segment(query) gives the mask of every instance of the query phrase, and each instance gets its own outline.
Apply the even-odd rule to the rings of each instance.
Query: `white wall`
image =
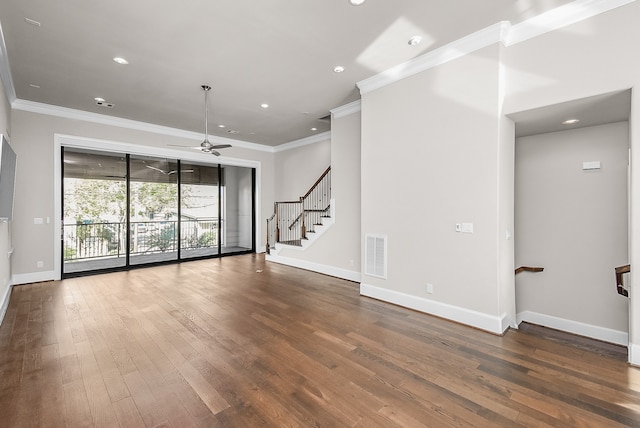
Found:
[[[106,125],[45,115],[14,109],[12,116],[13,147],[21,161],[17,173],[13,232],[15,248],[13,263],[13,277],[50,279],[54,271],[54,252],[54,245],[58,245],[53,230],[58,227],[53,224],[33,225],[33,217],[54,219],[55,191],[53,180],[54,176],[54,137],[56,133],[137,145],[157,147],[159,153],[167,149],[168,144],[194,145],[194,141],[181,138]],[[224,151],[224,157],[244,159],[260,162],[261,169],[260,194],[260,210],[256,221],[272,211],[274,196],[274,154],[270,153],[233,147]],[[260,233],[260,246],[264,246],[266,238]],[[43,268],[37,268],[37,261],[43,261]],[[203,154],[203,160],[208,161],[212,158]]]
[[[566,326],[570,320],[577,328],[590,328],[591,332],[573,331],[606,340],[628,344],[628,300],[615,292],[614,267],[627,264],[628,256],[627,168],[629,141],[628,122],[590,127],[520,138],[516,142],[516,172],[515,203],[516,213],[515,254],[516,266],[542,266],[545,270],[541,273],[522,273],[516,277],[516,301],[519,317],[534,322],[547,319],[550,327],[561,328],[553,323],[554,319],[561,318]],[[582,171],[584,161],[601,161],[601,169]]]
[[[275,154],[275,162],[277,166],[275,170],[275,192],[276,201],[298,201],[301,196],[303,196],[329,166],[331,162],[331,139],[280,152]],[[270,213],[267,213],[267,218],[273,212],[273,208]]]
[[[519,26],[509,39],[508,47],[490,45],[491,35],[503,34],[507,27],[495,27],[465,40],[459,45],[461,53],[477,42],[476,50],[461,57],[453,46],[442,49],[421,64],[430,64],[426,71],[417,72],[412,66],[392,69],[399,74],[405,69],[415,73],[393,84],[378,77],[363,82],[362,113],[362,232],[388,235],[388,279],[364,276],[362,293],[498,332],[512,321],[515,310],[513,279],[513,241],[507,239],[513,227],[513,124],[503,115],[636,86],[640,79],[640,58],[631,54],[640,35],[637,19],[640,14],[640,2],[634,2],[570,25],[527,39],[527,32],[538,29],[542,21]],[[637,357],[630,360],[640,364],[640,299],[631,303],[632,340]],[[631,216],[631,263],[640,262],[640,231],[640,219]],[[640,176],[637,172],[632,175],[631,211],[640,198]],[[452,224],[471,221],[475,227],[474,235],[455,234]],[[572,13],[571,19],[578,17],[583,8],[593,6],[581,4],[563,9]],[[630,121],[632,131],[640,118],[640,109],[634,107]],[[426,294],[426,283],[433,284],[434,294]],[[631,163],[640,164],[640,157],[635,150]],[[637,107],[640,97],[634,90],[633,105]],[[631,147],[639,139],[632,132]],[[502,324],[498,329],[492,322],[497,319]],[[632,275],[630,288],[637,282]],[[381,210],[378,200],[385,200]]]
[[[281,250],[279,256],[289,259],[291,264],[339,277],[356,281],[360,279],[361,258],[360,253],[360,221],[361,217],[360,202],[360,164],[361,116],[359,111],[339,118],[332,117],[330,150],[331,154],[331,180],[332,198],[335,204],[335,223],[323,235],[304,251],[289,249]],[[317,161],[315,168],[320,169],[322,164]],[[324,151],[324,147],[315,150]],[[306,157],[309,161],[314,158]],[[330,164],[326,164],[322,171]]]
[[[504,310],[499,303],[497,254],[499,250],[499,217],[500,124],[499,119],[499,70],[500,48],[497,44],[363,95],[362,106],[362,232],[388,236],[388,279],[363,275],[363,293],[475,325],[497,333],[502,331]],[[455,223],[474,223],[474,234],[455,233]],[[426,283],[433,284],[433,294],[427,294]]]
[[[591,96],[640,86],[640,57],[632,53],[637,51],[637,42],[640,38],[640,28],[637,24],[640,13],[640,2],[634,2],[592,18],[509,47],[505,50],[504,63],[507,70],[506,93],[504,112],[508,114]],[[640,92],[634,88],[632,95],[632,108],[630,120],[630,143],[632,151],[632,170],[630,203],[631,214],[629,239],[630,243],[629,261],[633,267],[640,266],[640,217],[637,213],[640,195],[640,134],[636,130],[640,120]],[[640,298],[634,298],[634,290],[640,289],[640,276],[631,273],[629,280],[631,291],[630,321],[631,325],[630,350],[630,361],[640,365]]]

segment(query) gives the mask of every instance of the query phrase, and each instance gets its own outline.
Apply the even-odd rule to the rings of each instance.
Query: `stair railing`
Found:
[[[311,187],[308,192],[297,201],[275,202],[274,207],[274,212],[267,222],[267,254],[274,247],[277,242],[300,246],[302,239],[306,239],[307,233],[313,231],[314,225],[321,224],[321,217],[329,215],[331,194],[331,177],[330,173],[331,167],[329,166],[315,183]]]
[[[277,222],[275,221],[276,213],[277,209],[274,203],[274,212],[271,217],[267,219],[267,226],[266,231],[267,229],[266,244],[266,250],[267,254],[270,254],[270,250],[277,240]]]
[[[515,273],[516,275],[522,272],[540,272],[544,271],[544,268],[542,267],[533,267],[525,266],[521,266],[515,269]]]
[[[302,236],[306,239],[307,225],[310,225],[312,231],[314,226],[322,224],[321,218],[327,215],[330,208],[331,190],[331,167],[329,166],[304,196],[301,197],[302,211]]]

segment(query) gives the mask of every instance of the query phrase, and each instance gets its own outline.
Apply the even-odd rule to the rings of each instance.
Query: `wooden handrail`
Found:
[[[518,274],[522,272],[541,272],[545,269],[541,267],[532,267],[526,266],[522,266],[515,269],[515,274]]]
[[[305,199],[314,189],[331,170],[331,166],[330,165],[318,179],[310,188],[308,191],[301,199]]]
[[[623,280],[623,274],[631,271],[629,263],[628,265],[620,266],[615,268],[616,286],[618,294],[628,297],[628,290],[624,287]]]
[[[330,208],[330,204],[324,209],[312,209],[304,210],[304,212],[299,214],[292,222],[289,226],[290,231],[295,225],[302,217],[304,213],[315,212],[325,212]]]

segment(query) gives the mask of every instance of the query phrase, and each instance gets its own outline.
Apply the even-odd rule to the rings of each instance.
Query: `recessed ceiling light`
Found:
[[[578,119],[569,119],[562,122],[562,124],[566,125],[575,124],[581,121]]]
[[[41,27],[41,23],[32,19],[26,18],[25,17],[25,22],[29,24],[34,26]]]
[[[311,127],[311,131],[317,131],[317,128],[313,127],[312,129]]]
[[[105,102],[106,100],[104,98],[100,97],[96,97],[93,99],[97,102]]]
[[[336,73],[340,73],[344,71],[344,67],[342,66],[338,66],[334,67],[333,71]]]
[[[239,131],[231,129],[230,129],[226,131],[228,132],[226,133],[233,134],[239,134]]]
[[[269,108],[269,104],[265,103],[261,104],[261,106],[264,110],[265,109]]]
[[[218,127],[221,128],[225,128],[225,125],[223,124],[219,124]]]
[[[414,46],[418,45],[422,41],[422,37],[420,36],[414,36],[410,38],[408,42],[409,45]]]
[[[121,57],[115,57],[114,56],[113,61],[119,64],[126,65],[130,63],[125,59]]]
[[[32,88],[39,89],[40,87],[40,85],[34,84],[30,84],[28,85]]]
[[[352,5],[357,6],[361,5],[366,1],[364,0],[349,0]]]

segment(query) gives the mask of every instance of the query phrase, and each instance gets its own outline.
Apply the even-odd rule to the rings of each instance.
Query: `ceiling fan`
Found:
[[[232,147],[231,144],[212,144],[208,139],[208,93],[212,88],[208,85],[201,85],[202,91],[203,89],[205,95],[204,108],[205,122],[204,139],[200,145],[201,146],[195,147],[205,153],[209,153],[219,157],[221,153],[217,150]],[[177,145],[171,145],[169,146],[184,147]]]

